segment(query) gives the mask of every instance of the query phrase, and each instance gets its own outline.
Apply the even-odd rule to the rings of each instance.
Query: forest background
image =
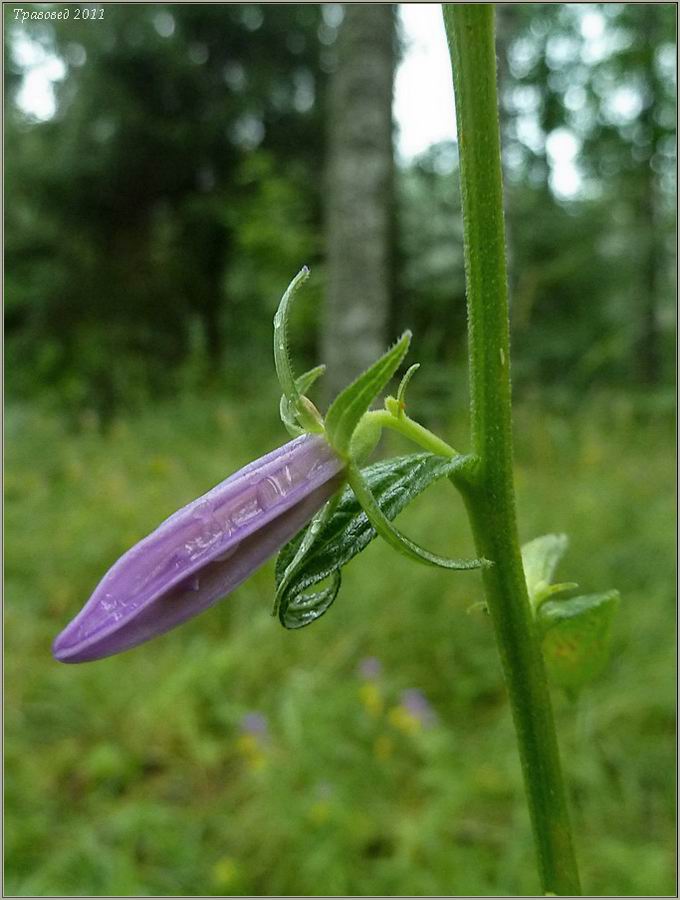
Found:
[[[456,143],[437,144],[416,159],[395,158],[390,98],[405,40],[396,5],[102,5],[57,19],[22,22],[5,6],[5,113],[6,891],[11,894],[468,894],[534,891],[532,848],[500,673],[476,578],[416,570],[377,543],[350,567],[336,608],[307,631],[288,635],[268,616],[273,574],[267,566],[225,604],[154,644],[90,666],[64,668],[50,659],[49,644],[117,556],[175,509],[283,440],[271,354],[271,320],[282,290],[304,262],[314,273],[296,307],[293,348],[300,370],[327,361],[326,397],[410,326],[413,358],[423,364],[409,392],[414,413],[465,450],[466,378],[464,277]],[[572,540],[563,575],[590,590],[616,585],[623,595],[610,666],[577,700],[555,695],[585,888],[589,893],[664,894],[674,885],[674,503],[676,7],[671,4],[519,4],[498,7],[498,52],[510,270],[517,471],[522,538],[564,529]],[[53,113],[36,119],[20,103],[34,60],[57,60]],[[439,519],[436,497],[426,496],[402,517],[425,541]],[[436,534],[442,553],[472,547],[462,514]],[[570,148],[575,185],[566,193],[555,178],[558,148]],[[43,3],[25,10],[64,10]]]

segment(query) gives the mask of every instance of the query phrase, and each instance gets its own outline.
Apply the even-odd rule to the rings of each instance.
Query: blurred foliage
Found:
[[[513,341],[513,379],[519,391],[533,384],[562,386],[579,394],[599,383],[672,385],[674,377],[675,293],[675,7],[667,3],[652,7],[635,4],[518,4],[501,8],[498,19],[501,119],[505,168]],[[402,325],[408,324],[437,360],[464,357],[464,273],[456,146],[437,145],[401,175],[398,317]]]
[[[7,384],[9,396],[48,400],[58,408],[95,409],[104,414],[210,380],[240,381],[239,366],[269,365],[269,319],[282,290],[304,261],[315,267],[315,277],[300,306],[299,351],[313,363],[325,283],[323,223],[328,77],[334,66],[334,40],[340,18],[337,5],[148,5],[106,7],[104,21],[17,22],[6,6],[6,292]],[[672,4],[521,4],[499,9],[498,31],[512,287],[515,382],[519,391],[539,381],[581,393],[595,383],[673,383],[674,286],[675,8]],[[455,146],[440,146],[397,170],[392,329],[413,328],[422,360],[450,364],[464,359],[464,280]],[[17,102],[34,66],[60,62],[64,77],[54,80],[55,114],[37,121]],[[424,368],[434,407],[447,401],[439,366]]]
[[[275,580],[271,562],[217,608],[144,647],[94,664],[67,666],[51,661],[49,644],[118,555],[171,512],[285,437],[275,424],[273,386],[266,405],[248,410],[214,397],[168,402],[137,416],[116,417],[104,434],[88,416],[75,434],[58,418],[20,407],[8,409],[6,474],[5,889],[9,895],[339,895],[534,894],[536,887],[532,845],[511,723],[489,620],[482,608],[479,575],[444,573],[401,560],[379,540],[346,568],[342,594],[328,615],[302,632],[287,633],[270,615]],[[523,540],[560,526],[571,536],[568,567],[586,591],[614,582],[621,587],[622,609],[613,626],[611,662],[575,704],[554,693],[585,889],[593,895],[665,895],[674,890],[674,584],[673,426],[622,395],[603,394],[572,419],[547,406],[523,405],[517,409],[517,475]],[[439,552],[473,552],[460,500],[446,489],[436,497],[428,491],[398,519],[408,533]],[[460,416],[445,429],[445,437],[459,442],[465,425]],[[450,495],[452,510],[442,519],[441,504]],[[406,446],[395,437],[390,454]]]
[[[673,381],[675,242],[675,59],[676,7],[668,3],[649,7],[631,4],[598,4],[523,5],[506,9],[503,19],[509,70],[502,94],[514,301],[513,322],[518,341],[531,340],[532,349],[521,362],[528,375],[552,380],[568,373],[573,386],[582,389],[605,377],[624,383]],[[580,188],[576,202],[564,200],[564,175]],[[559,156],[573,159],[560,178],[557,163]]]
[[[45,122],[30,124],[16,103],[9,109],[7,166],[8,302],[6,313],[9,390],[25,395],[55,384],[62,400],[74,407],[90,406],[107,413],[120,404],[176,388],[184,363],[199,355],[203,368],[218,374],[227,356],[232,370],[251,353],[243,338],[257,346],[257,338],[268,332],[276,297],[303,256],[313,263],[319,254],[320,184],[312,175],[323,157],[324,96],[331,30],[318,6],[170,5],[106,6],[104,23],[72,19],[22,28],[6,7],[9,64],[15,98],[27,40],[37,58],[60,58],[67,72],[56,85],[57,113]]]

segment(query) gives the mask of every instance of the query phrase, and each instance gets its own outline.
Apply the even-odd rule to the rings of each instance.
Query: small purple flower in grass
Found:
[[[251,712],[244,715],[240,722],[240,729],[242,733],[253,735],[264,739],[268,733],[268,725],[266,717],[262,713],[256,712]]]
[[[374,656],[370,656],[362,659],[358,666],[358,672],[361,678],[369,681],[378,679],[382,673],[382,666],[380,660]]]
[[[64,662],[84,662],[109,656],[133,647],[167,631],[207,609],[236,588],[260,566],[301,530],[340,486],[344,464],[323,437],[305,434],[250,464],[168,518],[159,527],[121,557],[106,574],[83,609],[59,635],[52,646],[55,658]]]
[[[409,689],[402,692],[401,697],[401,706],[420,723],[421,727],[427,727],[435,725],[437,721],[437,715],[425,695],[419,689]]]

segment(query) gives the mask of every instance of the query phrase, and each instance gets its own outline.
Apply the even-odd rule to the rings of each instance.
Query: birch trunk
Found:
[[[395,58],[394,6],[364,3],[344,5],[344,18],[339,30],[337,67],[331,87],[327,209],[327,256],[328,286],[322,340],[322,358],[328,367],[324,381],[330,396],[334,395],[385,351],[388,339],[386,334],[390,300],[393,185],[392,98]]]

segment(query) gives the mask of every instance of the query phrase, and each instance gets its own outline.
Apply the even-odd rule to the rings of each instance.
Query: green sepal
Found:
[[[326,434],[331,444],[340,455],[348,457],[352,436],[360,420],[378,394],[382,391],[396,371],[407,352],[412,334],[407,330],[395,345],[335,398],[328,411],[325,421]]]
[[[420,366],[419,362],[411,365],[402,378],[398,389],[396,398],[392,396],[386,397],[384,403],[385,409],[393,416],[398,419],[404,417],[405,413],[405,393],[411,379]]]
[[[341,581],[340,570],[378,535],[351,489],[348,485],[339,496],[333,514],[320,525],[317,518],[280,551],[276,565],[277,604],[280,621],[287,628],[299,628],[309,624],[325,613],[337,596]],[[424,452],[377,462],[362,470],[362,475],[383,515],[390,521],[432,483],[453,473],[465,464],[468,458],[461,456],[451,459]],[[330,577],[332,583],[313,594],[306,593]],[[303,554],[299,552],[303,543],[305,547]]]
[[[274,317],[274,358],[277,375],[285,401],[280,404],[281,417],[288,431],[294,435],[301,433],[293,417],[297,418],[304,432],[323,433],[323,425],[317,412],[305,398],[298,387],[299,379],[295,378],[289,354],[287,330],[290,305],[297,289],[308,278],[310,273],[307,266],[303,266],[284,292]]]
[[[405,407],[405,395],[409,384],[413,376],[420,367],[420,363],[416,363],[411,365],[404,375],[401,381],[398,389],[396,399],[402,414]]]
[[[289,307],[296,291],[302,283],[308,279],[310,273],[308,267],[304,265],[291,282],[282,297],[274,317],[274,357],[276,371],[283,393],[294,406],[300,398],[293,372],[288,350],[287,328],[289,315]]]
[[[280,416],[283,423],[287,430],[293,437],[298,436],[304,433],[304,429],[299,426],[298,419],[295,409],[289,398],[284,393],[280,400]],[[303,374],[295,379],[295,385],[299,395],[304,395],[318,378],[325,372],[326,365],[320,365]]]
[[[537,611],[537,623],[542,635],[542,647],[547,670],[551,682],[574,694],[601,672],[607,662],[612,625],[620,600],[619,591],[611,591],[557,600],[546,600]]]

